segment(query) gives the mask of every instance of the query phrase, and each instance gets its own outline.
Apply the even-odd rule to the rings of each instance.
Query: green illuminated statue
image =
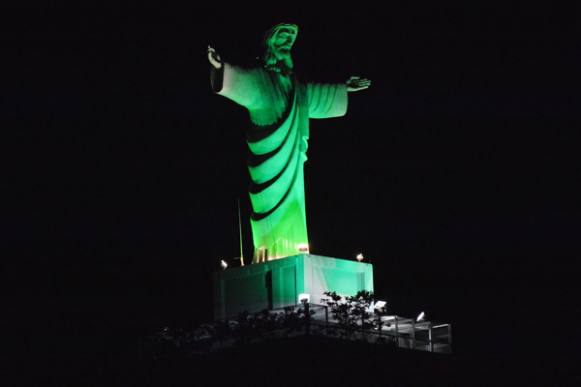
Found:
[[[293,24],[278,24],[265,33],[263,43],[265,51],[262,60],[262,67],[244,69],[222,61],[219,55],[212,47],[208,46],[208,58],[211,65],[211,81],[213,90],[243,106],[249,111],[251,124],[247,132],[247,141],[250,151],[248,166],[251,182],[249,193],[252,206],[251,223],[254,247],[253,263],[280,258],[308,251],[308,241],[305,208],[303,165],[307,158],[306,154],[309,135],[309,119],[339,117],[346,114],[348,101],[347,93],[368,88],[371,81],[358,77],[351,77],[343,84],[303,84],[294,77],[291,50],[298,33],[298,26]]]

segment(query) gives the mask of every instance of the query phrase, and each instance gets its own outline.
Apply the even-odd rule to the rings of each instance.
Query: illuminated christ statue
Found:
[[[263,42],[265,50],[262,60],[262,67],[244,69],[222,61],[220,57],[212,47],[208,46],[208,58],[211,65],[211,83],[214,91],[245,107],[249,111],[251,124],[246,136],[250,152],[248,167],[251,180],[249,194],[252,207],[251,224],[254,247],[253,263],[289,256],[308,251],[308,241],[305,208],[303,165],[306,160],[309,134],[309,119],[339,117],[346,114],[348,101],[347,93],[368,88],[371,81],[357,77],[351,77],[343,84],[304,84],[298,81],[293,74],[293,63],[290,52],[298,33],[298,26],[291,24],[278,24],[266,33]]]

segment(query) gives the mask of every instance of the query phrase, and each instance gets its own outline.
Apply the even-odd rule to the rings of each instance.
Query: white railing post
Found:
[[[416,350],[415,349],[416,345],[416,339],[415,324],[415,320],[412,320],[412,349]]]
[[[429,340],[429,350],[430,352],[434,352],[434,348],[432,336],[432,327],[433,325],[430,321],[429,326],[428,336]]]
[[[396,348],[400,347],[399,346],[398,328],[398,317],[396,314],[395,319],[395,338]]]
[[[452,351],[452,331],[451,324],[448,324],[448,340],[450,354]]]

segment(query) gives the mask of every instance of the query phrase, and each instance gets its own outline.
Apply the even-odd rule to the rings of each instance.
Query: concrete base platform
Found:
[[[305,293],[309,294],[311,303],[320,304],[324,291],[334,291],[341,295],[351,296],[362,290],[373,292],[373,268],[371,264],[349,260],[306,254],[301,254],[284,258],[251,265],[223,270],[214,274],[214,319],[223,320],[234,317],[244,311],[251,313],[267,309],[274,309],[297,304],[299,294]]]

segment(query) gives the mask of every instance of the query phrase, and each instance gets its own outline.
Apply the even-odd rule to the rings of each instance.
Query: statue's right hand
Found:
[[[222,68],[222,62],[220,56],[216,51],[216,50],[209,45],[208,48],[208,59],[211,64],[214,68],[218,69]]]

